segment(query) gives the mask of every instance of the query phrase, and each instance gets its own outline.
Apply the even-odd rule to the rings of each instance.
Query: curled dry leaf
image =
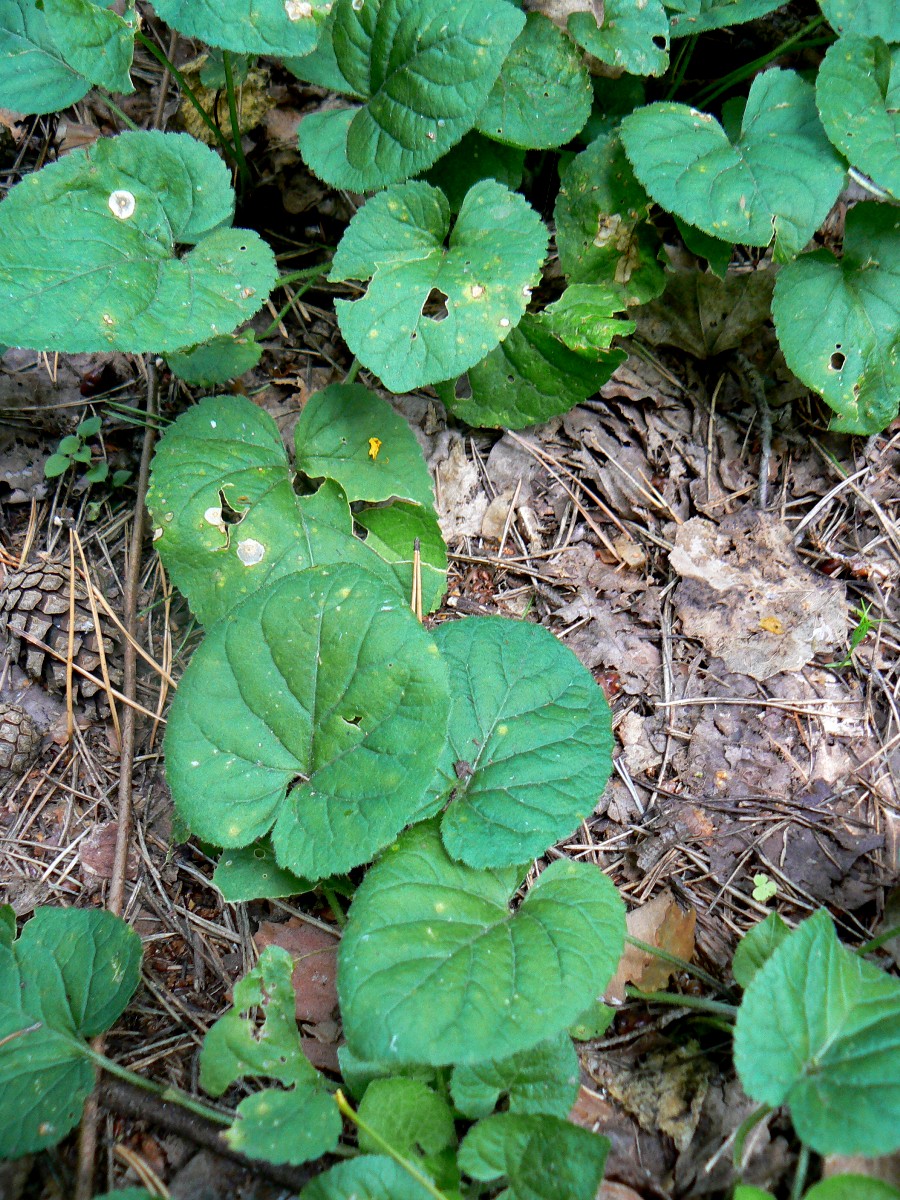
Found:
[[[693,908],[683,909],[668,888],[643,906],[628,913],[626,919],[627,930],[631,936],[690,962],[694,951],[696,913]],[[616,973],[608,987],[604,998],[607,1003],[620,1004],[625,1001],[625,984],[630,983],[644,991],[658,990],[666,986],[675,968],[661,959],[627,943]]]
[[[312,1023],[323,1022],[332,1018],[338,1003],[335,983],[338,940],[335,935],[292,917],[285,923],[262,922],[253,940],[260,952],[270,945],[280,946],[291,954],[295,964],[292,979],[296,1003],[297,1020]]]

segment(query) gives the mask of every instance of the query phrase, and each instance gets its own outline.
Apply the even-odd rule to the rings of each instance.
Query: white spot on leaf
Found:
[[[134,195],[129,191],[119,188],[111,193],[108,200],[108,206],[113,215],[122,220],[130,218],[135,213],[136,203]]]
[[[261,561],[265,555],[266,551],[265,546],[255,539],[249,538],[239,542],[237,546],[237,555],[240,561],[246,566],[250,566],[255,565]]]
[[[304,18],[310,18],[313,14],[312,5],[306,0],[285,0],[284,9],[289,20],[294,21]]]

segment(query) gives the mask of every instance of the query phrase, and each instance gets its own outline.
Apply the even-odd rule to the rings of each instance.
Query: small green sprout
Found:
[[[47,479],[55,478],[64,474],[76,464],[90,464],[92,459],[92,449],[87,443],[88,439],[95,437],[100,431],[103,419],[97,415],[84,420],[78,425],[75,434],[64,437],[54,453],[44,463],[44,474]],[[102,458],[85,472],[84,479],[89,484],[110,482],[112,487],[122,486],[131,476],[130,470],[116,470],[110,477],[109,464]]]
[[[851,665],[854,652],[866,638],[875,623],[870,618],[871,606],[863,600],[854,612],[857,622],[851,634],[848,654],[841,660],[831,665],[836,669],[843,669]]]
[[[760,903],[766,903],[777,894],[778,886],[776,882],[764,873],[754,874],[753,881],[754,885],[752,893],[753,899]]]

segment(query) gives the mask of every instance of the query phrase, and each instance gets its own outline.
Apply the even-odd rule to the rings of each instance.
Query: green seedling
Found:
[[[78,426],[75,433],[62,439],[56,450],[44,463],[44,476],[49,479],[59,477],[77,465],[86,465],[92,463],[93,453],[87,441],[99,434],[103,420],[99,415],[83,420]],[[101,458],[84,472],[83,479],[90,484],[109,482],[113,488],[121,486],[130,478],[131,472],[127,470],[116,470],[110,477],[109,466],[105,459]]]
[[[854,652],[865,640],[875,623],[869,617],[871,606],[863,599],[859,606],[854,612],[856,623],[851,633],[849,649],[847,655],[841,660],[833,664],[834,669],[844,669],[852,664]]]

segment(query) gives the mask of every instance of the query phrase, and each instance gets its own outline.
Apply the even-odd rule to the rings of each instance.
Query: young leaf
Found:
[[[325,477],[334,480],[341,486],[350,502],[361,500],[376,502],[398,498],[432,509],[434,504],[432,480],[420,446],[407,421],[392,409],[387,402],[360,384],[334,384],[308,398],[295,428],[296,467],[311,478]]]
[[[900,38],[898,31],[896,6],[894,0],[819,0],[819,5],[827,20],[838,34],[857,34],[864,37],[879,37],[889,43],[896,43]]]
[[[180,416],[161,439],[155,455],[147,504],[153,521],[155,544],[174,584],[184,593],[201,623],[210,624],[267,583],[310,566],[338,562],[355,562],[366,566],[386,582],[397,587],[394,572],[352,534],[352,519],[346,499],[339,486],[327,481],[313,496],[297,497],[281,436],[272,418],[244,397],[209,397]]]
[[[733,243],[712,237],[693,226],[676,217],[675,222],[687,249],[697,257],[706,259],[710,269],[718,278],[724,280],[733,255]]]
[[[571,41],[546,17],[538,13],[530,13],[524,29],[513,44],[484,107],[478,117],[477,128],[489,137],[523,149],[560,147],[577,135],[588,118],[592,100],[590,77]]]
[[[49,32],[68,64],[92,84],[100,86],[111,92],[130,93],[135,90],[130,77],[137,20],[133,0],[127,2],[125,16],[102,4],[90,0],[45,0],[42,5]]]
[[[900,390],[900,344],[896,341],[900,324],[900,222],[896,207],[864,202],[847,213],[842,259],[838,260],[827,250],[815,251],[784,267],[776,282],[772,307],[778,337],[789,367],[805,384],[821,394],[837,415],[830,427],[845,433],[876,434],[897,415]]]
[[[577,43],[588,52],[611,66],[635,75],[661,75],[668,65],[669,25],[661,0],[647,0],[642,4],[637,4],[632,0],[606,0],[602,27],[598,27],[597,19],[592,13],[580,11],[571,13],[568,22],[568,31]]]
[[[107,480],[109,473],[109,468],[108,463],[104,461],[100,461],[85,473],[84,478],[89,483],[102,483]]]
[[[790,935],[790,929],[777,913],[770,913],[767,917],[749,930],[740,941],[733,958],[732,971],[735,979],[739,986],[746,989],[756,973],[768,960],[774,951]]]
[[[100,432],[102,425],[102,418],[99,416],[94,416],[81,421],[77,428],[77,437],[85,439],[95,436]]]
[[[340,1163],[313,1179],[301,1192],[300,1200],[433,1200],[433,1194],[391,1158],[381,1155],[364,1155],[353,1160]]]
[[[237,52],[278,56],[304,55],[314,50],[320,27],[330,6],[325,0],[240,0],[165,0],[157,0],[153,7],[161,19],[186,37],[198,39],[210,45]]]
[[[277,1080],[289,1090],[265,1089],[246,1098],[238,1105],[235,1123],[223,1134],[233,1150],[274,1163],[301,1164],[335,1149],[343,1126],[336,1102],[328,1090],[326,1080],[305,1057],[294,1013],[295,1001],[291,977],[294,965],[290,954],[278,946],[270,946],[263,950],[257,966],[234,986],[234,1005],[208,1031],[201,1053],[201,1086],[214,1097],[223,1094],[238,1078],[267,1078]],[[261,1028],[252,1017],[259,1009],[264,1017]]]
[[[806,1193],[804,1200],[900,1200],[900,1190],[881,1180],[867,1176],[851,1174],[833,1176],[817,1183]]]
[[[274,254],[255,232],[225,228],[233,215],[234,197],[225,165],[214,152],[188,135],[130,131],[76,151],[25,178],[11,189],[0,209],[0,339],[14,345],[78,352],[113,349],[164,352],[198,342],[215,333],[227,332],[256,312],[276,282]],[[176,256],[176,243],[197,243],[185,257]]]
[[[191,385],[204,387],[218,385],[238,377],[258,364],[262,354],[262,347],[256,341],[252,330],[246,330],[238,334],[229,334],[217,336],[186,350],[171,353],[166,356],[167,365],[178,378]]]
[[[594,1200],[603,1176],[609,1141],[556,1116],[501,1113],[487,1118],[472,1128],[464,1140],[458,1156],[461,1169],[473,1178],[487,1183],[505,1176],[509,1187],[504,1194],[510,1200]]]
[[[44,467],[44,474],[45,478],[55,478],[65,473],[72,465],[72,460],[67,454],[54,453],[45,460]]]
[[[697,34],[758,19],[779,8],[779,0],[699,0],[699,4],[682,4],[668,3],[667,7],[678,10],[670,19],[671,38]]]
[[[32,0],[0,0],[0,105],[24,114],[42,114],[64,109],[84,96],[92,85],[66,61],[50,30],[45,14]]]
[[[636,327],[633,322],[617,318],[611,315],[621,309],[622,301],[614,288],[604,284],[583,284],[570,285],[559,299],[546,307],[542,315],[550,331],[572,351],[593,361],[603,361],[614,337],[630,335]]]
[[[816,84],[817,102],[822,122],[829,137],[854,165],[871,177],[875,183],[900,198],[900,46],[889,47],[880,39],[846,34],[829,48],[818,74]]]
[[[430,613],[438,608],[447,589],[447,551],[436,515],[433,511],[416,505],[396,503],[386,507],[366,508],[355,514],[354,521],[368,532],[365,545],[391,566],[396,574],[401,591],[406,596],[411,596],[415,540],[419,539],[423,613]]]
[[[740,139],[732,143],[714,117],[678,103],[659,102],[640,109],[625,118],[621,126],[623,143],[638,177],[653,198],[670,211],[714,237],[748,245],[768,246],[775,228],[775,256],[783,260],[801,251],[827,214],[842,186],[846,168],[822,129],[816,109],[814,89],[795,72],[772,69],[756,76],[749,92]]]
[[[88,1058],[85,1041],[110,1028],[121,1014],[138,985],[142,947],[138,936],[120,919],[102,910],[38,908],[16,941],[0,941],[0,1158],[15,1157],[57,1144],[79,1121],[83,1105],[94,1087],[94,1067]]]
[[[246,845],[272,829],[278,864],[313,880],[362,864],[393,839],[414,812],[434,769],[445,739],[448,704],[446,670],[434,642],[396,593],[360,567],[344,565],[309,569],[269,584],[213,626],[183,675],[170,715],[166,739],[167,774],[175,803],[196,835],[228,848]]]
[[[454,1104],[464,1116],[475,1119],[491,1115],[501,1097],[508,1098],[508,1111],[513,1113],[544,1114],[566,1117],[574,1104],[579,1090],[579,1061],[570,1037],[564,1032],[527,1050],[503,1059],[454,1067],[451,1079],[451,1092]]]
[[[568,1027],[569,1036],[577,1041],[588,1041],[602,1037],[610,1027],[616,1015],[616,1010],[598,999]]]
[[[381,191],[353,216],[333,260],[330,280],[371,279],[366,295],[358,301],[335,301],[340,330],[352,352],[394,392],[402,392],[446,379],[473,366],[507,336],[523,315],[547,249],[546,228],[524,198],[492,180],[484,180],[469,190],[445,248],[444,242],[450,228],[450,209],[442,192],[419,181]],[[437,301],[444,311],[424,312],[429,300]]]
[[[441,1189],[459,1191],[459,1173],[454,1152],[457,1142],[453,1113],[445,1100],[422,1081],[410,1078],[395,1077],[371,1081],[357,1111],[360,1119],[359,1143],[360,1151],[374,1153],[384,1149],[385,1141],[395,1153],[419,1167],[433,1179]]]
[[[415,1079],[433,1088],[437,1080],[438,1072],[433,1068],[416,1063],[402,1064],[381,1061],[360,1059],[352,1052],[347,1044],[343,1043],[338,1049],[338,1057],[342,1078],[351,1095],[360,1101],[371,1083],[377,1079],[402,1078]]]
[[[447,742],[440,759],[430,812],[452,800],[442,819],[441,835],[451,856],[475,868],[504,867],[539,856],[547,847],[573,831],[595,808],[612,766],[611,716],[602,691],[571,651],[542,626],[501,618],[482,618],[442,624],[434,635],[450,671],[451,707]]]
[[[753,1100],[776,1107],[787,1103],[798,1137],[819,1153],[882,1155],[900,1148],[900,983],[840,945],[828,913],[821,909],[791,932],[751,979],[738,1012],[734,1038],[734,1061],[744,1089]]]
[[[525,24],[525,16],[503,0],[458,0],[450,7],[442,0],[337,0],[332,33],[336,67],[353,93],[363,101],[361,107],[334,109],[309,115],[300,123],[300,150],[309,168],[332,186],[363,192],[400,182],[432,165],[473,127],[513,43]]]
[[[525,152],[517,148],[492,141],[473,130],[423,175],[425,181],[443,191],[452,213],[458,213],[469,190],[478,182],[490,178],[514,191],[520,186],[523,176]]]
[[[513,915],[508,905],[522,876],[521,868],[479,872],[453,861],[444,850],[436,824],[431,821],[407,831],[368,874],[356,894],[340,948],[338,987],[347,1040],[357,1055],[387,1062],[466,1063],[506,1056],[531,1047],[565,1028],[604,987],[614,970],[623,946],[624,908],[615,888],[595,866],[560,859],[546,870]]]
[[[278,898],[298,895],[314,890],[315,884],[278,866],[272,846],[267,838],[254,845],[225,851],[220,858],[212,877],[212,882],[228,903],[239,903],[259,899]]]

